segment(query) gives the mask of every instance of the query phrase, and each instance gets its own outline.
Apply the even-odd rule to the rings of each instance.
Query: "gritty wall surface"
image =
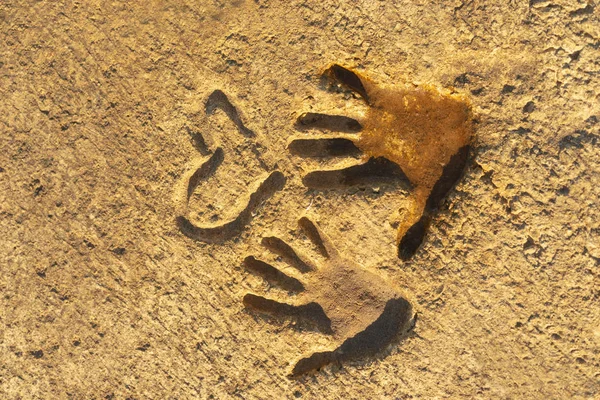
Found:
[[[7,0],[0,5],[0,177],[1,330],[0,397],[8,399],[283,398],[331,399],[464,398],[590,399],[600,396],[600,158],[599,138],[600,7],[592,1],[361,1],[357,2],[301,1],[28,2]],[[309,135],[294,128],[294,120],[303,110],[353,114],[363,112],[356,100],[322,90],[319,74],[333,62],[361,70],[383,84],[427,83],[455,89],[471,98],[477,118],[475,150],[465,174],[436,217],[422,247],[408,263],[396,259],[395,232],[408,196],[404,188],[390,185],[342,190],[306,190],[300,178],[312,169],[338,166],[343,160],[303,159],[290,154],[286,147],[291,137]],[[333,346],[327,336],[246,311],[240,299],[248,292],[276,296],[278,292],[240,266],[247,254],[261,254],[260,237],[274,232],[308,251],[309,243],[297,232],[296,219],[310,212],[346,256],[401,287],[420,315],[413,334],[372,359],[331,367],[293,381],[286,376],[298,358]],[[223,244],[208,244],[187,238],[177,229],[175,194],[191,164],[221,146],[225,158],[216,173],[198,188],[189,204],[199,221],[216,222],[234,217],[246,188],[268,171],[279,169],[287,178],[286,186],[259,208],[241,235]],[[245,138],[221,110],[205,114],[205,100],[217,88],[227,95],[255,136]],[[202,134],[207,150],[198,144]]]

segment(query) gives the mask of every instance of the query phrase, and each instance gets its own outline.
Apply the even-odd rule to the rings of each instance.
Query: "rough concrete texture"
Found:
[[[41,2],[5,0],[0,5],[0,173],[1,332],[0,397],[8,399],[285,398],[328,399],[400,398],[589,399],[600,396],[600,144],[600,35],[599,6],[591,0],[465,1],[236,1]],[[477,117],[475,151],[463,177],[434,218],[424,242],[412,259],[403,263],[396,257],[395,234],[410,192],[398,184],[330,190],[307,190],[300,179],[310,170],[340,166],[346,159],[300,158],[286,150],[290,138],[311,134],[294,129],[295,118],[308,111],[356,115],[363,111],[354,96],[322,90],[319,74],[333,62],[370,74],[384,85],[419,83],[454,89],[470,98]],[[405,291],[419,317],[414,333],[371,358],[329,367],[294,380],[287,377],[295,362],[311,352],[330,350],[337,344],[329,336],[247,310],[241,300],[247,292],[278,298],[281,292],[241,266],[247,254],[261,255],[260,237],[275,234],[311,253],[310,245],[295,223],[308,211],[346,257]],[[212,176],[198,186],[189,202],[192,217],[209,224],[234,218],[249,187],[269,171],[279,169],[287,178],[286,186],[257,208],[241,234],[226,242],[209,244],[185,237],[176,226],[176,192],[190,167],[218,147],[223,148],[223,161]],[[244,135],[221,109],[205,113],[206,98],[216,89],[224,92],[254,136]]]

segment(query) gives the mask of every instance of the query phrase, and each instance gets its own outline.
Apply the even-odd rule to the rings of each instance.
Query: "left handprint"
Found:
[[[214,176],[225,158],[225,152],[221,146],[217,146],[215,150],[210,152],[201,137],[196,141],[200,148],[205,147],[205,156],[195,161],[187,173],[183,175],[179,191],[176,200],[180,204],[177,208],[177,224],[182,233],[191,238],[205,242],[214,243],[222,243],[239,235],[252,219],[255,211],[262,203],[270,198],[285,185],[286,179],[280,171],[275,170],[269,172],[265,163],[260,159],[259,150],[255,140],[255,133],[246,127],[237,109],[229,100],[225,93],[220,90],[215,90],[208,98],[205,105],[206,115],[212,115],[219,108],[235,126],[240,135],[240,140],[253,143],[243,143],[237,151],[240,155],[244,148],[250,148],[265,173],[248,186],[249,188],[242,198],[238,198],[236,206],[237,210],[232,217],[212,223],[204,223],[194,222],[190,216],[190,202],[197,188]]]

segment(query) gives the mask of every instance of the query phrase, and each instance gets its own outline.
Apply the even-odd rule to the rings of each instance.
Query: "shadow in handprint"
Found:
[[[292,305],[253,294],[246,294],[243,300],[245,307],[277,317],[292,318],[333,337],[340,345],[334,350],[315,353],[298,361],[290,374],[296,377],[329,364],[339,364],[349,361],[361,360],[379,353],[395,340],[413,328],[416,320],[411,304],[391,283],[363,268],[355,262],[344,258],[326,235],[308,217],[302,217],[299,221],[300,228],[316,247],[324,260],[320,262],[312,261],[296,251],[281,239],[275,236],[262,238],[262,245],[280,257],[297,271],[297,277],[286,274],[270,264],[251,255],[244,260],[244,266],[270,283],[296,294],[296,301]]]
[[[289,150],[294,154],[306,157],[355,156],[362,153],[364,157],[361,163],[342,169],[313,171],[304,176],[303,182],[308,188],[317,189],[339,188],[361,185],[377,184],[383,180],[394,180],[403,181],[411,188],[410,204],[398,229],[397,241],[399,257],[406,260],[413,256],[423,240],[432,216],[444,198],[461,176],[468,158],[473,130],[471,107],[467,99],[451,91],[443,91],[429,85],[417,85],[386,88],[377,85],[364,76],[334,63],[324,74],[333,82],[341,84],[360,96],[368,106],[366,116],[356,119],[345,116],[309,112],[301,115],[296,122],[297,130],[318,129],[345,133],[345,137],[296,138],[289,143]]]
[[[247,192],[238,202],[236,215],[223,222],[211,223],[202,223],[194,222],[190,217],[190,202],[197,188],[203,183],[207,182],[216,172],[224,161],[225,155],[224,149],[219,146],[211,153],[204,139],[200,134],[196,133],[193,137],[195,146],[204,157],[193,162],[187,173],[182,177],[181,186],[176,200],[179,204],[177,212],[179,214],[176,219],[180,231],[190,238],[211,243],[221,243],[239,235],[252,218],[253,214],[262,203],[272,197],[274,193],[282,189],[286,180],[283,174],[276,170],[262,175],[254,183],[250,184]],[[205,105],[206,115],[213,115],[218,109],[222,110],[244,138],[252,142],[247,146],[254,155],[261,169],[268,171],[269,169],[260,156],[260,152],[257,146],[255,133],[245,126],[238,110],[221,90],[215,90],[209,96]]]

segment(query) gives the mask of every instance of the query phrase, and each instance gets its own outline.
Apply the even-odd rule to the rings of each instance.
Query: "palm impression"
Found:
[[[243,301],[247,308],[281,318],[292,318],[325,334],[331,335],[339,345],[336,349],[311,354],[297,362],[291,373],[292,378],[333,363],[339,364],[375,355],[415,326],[416,318],[411,305],[398,289],[381,277],[363,268],[355,262],[344,258],[330,240],[310,219],[304,217],[299,220],[299,227],[315,246],[323,260],[319,261],[311,260],[294,249],[279,237],[273,236],[262,238],[262,245],[278,256],[295,270],[294,274],[287,274],[269,263],[251,256],[245,258],[244,265],[248,270],[262,277],[270,283],[288,291],[293,296],[287,301],[280,301],[253,294],[246,294]]]
[[[325,71],[325,76],[357,93],[369,105],[365,117],[359,118],[310,112],[303,114],[297,119],[297,129],[317,129],[344,133],[336,137],[326,136],[311,138],[296,138],[290,142],[289,149],[294,154],[306,157],[349,156],[363,153],[363,158],[360,163],[343,169],[313,171],[303,177],[304,186],[315,189],[343,188],[356,185],[367,184],[384,179],[407,179],[411,186],[410,204],[398,229],[397,240],[399,257],[406,260],[412,257],[422,242],[433,214],[444,198],[461,176],[467,162],[473,130],[471,106],[466,98],[449,90],[441,90],[429,85],[390,87],[378,86],[368,78],[336,64]]]

